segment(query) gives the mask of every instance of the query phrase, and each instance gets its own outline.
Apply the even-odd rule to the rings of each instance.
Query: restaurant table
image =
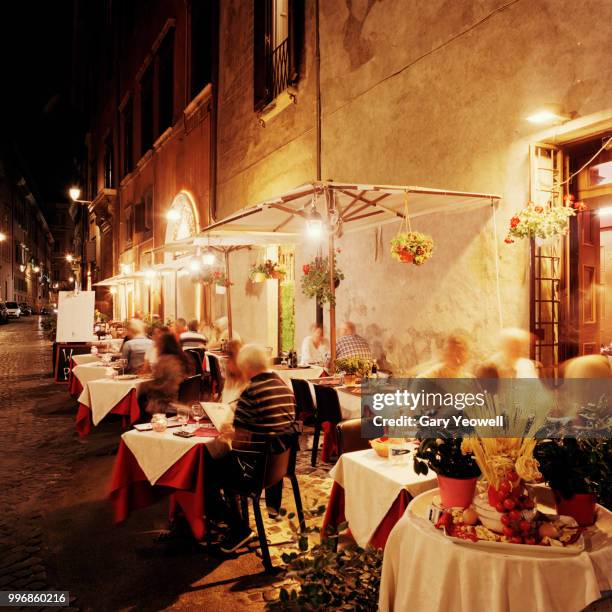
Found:
[[[99,359],[94,362],[77,365],[72,368],[69,378],[69,394],[76,399],[82,392],[85,384],[90,381],[102,378],[106,376],[107,368]]]
[[[579,611],[600,598],[603,591],[612,589],[612,513],[599,506],[596,525],[585,532],[585,551],[574,555],[558,553],[549,548],[541,552],[480,549],[474,543],[454,543],[425,518],[429,502],[437,493],[437,489],[423,494],[412,501],[407,511],[391,532],[385,550],[379,599],[380,612],[411,610],[417,612],[488,610],[487,612],[523,612],[527,610],[550,610]]]
[[[96,427],[102,419],[110,413],[125,416],[124,421],[134,423],[140,419],[140,410],[137,397],[139,386],[147,379],[139,378],[124,380],[109,379],[105,378],[88,381],[85,385],[81,394],[78,399],[79,405],[76,421],[76,428],[81,438],[91,431],[92,422]]]
[[[270,369],[277,374],[287,385],[291,385],[291,378],[306,380],[315,379],[320,377],[324,371],[323,367],[315,365],[311,365],[307,367],[288,368],[288,366],[274,365]]]
[[[399,465],[391,464],[388,459],[378,456],[373,449],[342,454],[329,474],[334,480],[321,532],[324,535],[327,526],[334,527],[347,520],[351,533],[357,544],[363,547],[369,544],[377,548],[384,548],[390,532],[405,511],[411,499],[415,496],[437,486],[437,479],[433,472],[426,476],[414,473],[412,455],[405,455],[405,462]]]
[[[201,541],[205,534],[204,455],[204,445],[213,440],[218,432],[210,429],[200,429],[195,437],[181,438],[172,434],[177,429],[171,428],[162,433],[132,430],[122,435],[111,478],[110,497],[113,504],[115,522],[120,522],[126,519],[132,511],[151,505],[161,498],[170,495],[170,518],[172,519],[180,508],[195,538]]]
[[[99,362],[100,360],[97,354],[85,353],[86,354],[74,355],[72,356],[72,360],[75,365],[82,365],[90,363]]]

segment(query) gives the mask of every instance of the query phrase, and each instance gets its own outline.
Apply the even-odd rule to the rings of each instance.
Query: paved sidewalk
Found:
[[[0,468],[0,590],[49,588],[70,591],[74,608],[86,610],[190,610],[200,606],[208,611],[225,610],[261,609],[278,588],[278,581],[262,574],[262,565],[253,545],[248,553],[228,558],[212,556],[201,547],[182,542],[169,544],[156,541],[156,537],[167,525],[167,502],[136,512],[121,526],[113,526],[107,489],[121,428],[120,421],[104,423],[81,442],[74,432],[75,402],[68,397],[66,386],[54,384],[51,375],[51,345],[38,329],[38,316],[33,316],[0,327],[0,401],[4,425],[3,450]],[[299,458],[299,479],[305,507],[313,507],[327,500],[331,482],[327,475],[330,466],[309,467],[309,451],[302,451]],[[272,553],[277,559],[290,540],[286,524],[266,521]],[[286,506],[292,497],[287,486]]]

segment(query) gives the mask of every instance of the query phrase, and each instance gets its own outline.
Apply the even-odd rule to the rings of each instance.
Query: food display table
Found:
[[[574,555],[555,553],[554,549],[546,548],[540,553],[522,552],[517,544],[517,552],[485,550],[470,543],[454,543],[425,518],[429,501],[438,491],[429,491],[414,499],[403,517],[399,520],[389,536],[385,550],[380,591],[379,608],[382,612],[408,610],[430,612],[449,610],[486,610],[492,612],[523,612],[527,610],[556,610],[579,611],[600,598],[603,591],[612,589],[612,513],[599,506],[596,525],[584,532],[585,551]]]
[[[211,430],[200,429],[194,438],[179,438],[172,433],[176,429],[169,429],[162,433],[133,430],[123,433],[111,478],[110,497],[114,507],[114,516],[116,523],[125,520],[133,510],[149,506],[164,497],[170,495],[170,518],[180,508],[188,523],[195,538],[202,540],[205,534],[204,457],[204,445],[214,439],[216,432],[211,436]]]
[[[86,383],[78,399],[79,405],[76,421],[76,428],[81,438],[91,432],[91,425],[97,426],[102,419],[110,413],[124,416],[131,423],[137,422],[140,417],[140,410],[137,399],[138,388],[146,379],[140,378],[121,380],[103,378],[103,379],[92,380]]]
[[[95,361],[79,365],[75,365],[72,369],[69,378],[69,392],[72,397],[76,399],[82,392],[84,387],[87,382],[105,377],[106,373],[106,366],[101,361],[96,359]]]
[[[323,535],[327,526],[336,527],[346,520],[353,537],[360,546],[371,545],[378,548],[384,548],[389,534],[396,523],[401,517],[413,497],[437,486],[437,479],[433,472],[426,476],[415,474],[413,467],[412,455],[408,456],[406,462],[400,465],[392,465],[387,458],[379,457],[373,449],[342,454],[330,474],[334,480],[323,524]]]

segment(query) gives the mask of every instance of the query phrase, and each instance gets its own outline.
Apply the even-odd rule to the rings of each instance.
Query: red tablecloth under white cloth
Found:
[[[141,378],[126,380],[104,379],[91,380],[85,385],[81,394],[78,399],[79,407],[76,422],[76,427],[80,436],[88,435],[92,425],[97,426],[102,419],[111,413],[129,417],[129,422],[134,423],[141,417],[137,399],[137,393],[139,386],[146,380]]]
[[[336,526],[339,521],[338,509],[340,504],[344,504],[344,515],[354,540],[362,547],[372,542],[373,537],[398,499],[400,499],[398,510],[402,507],[401,497],[407,493],[411,498],[437,486],[437,479],[433,472],[426,476],[415,474],[411,457],[402,465],[392,465],[387,458],[380,457],[371,449],[342,454],[330,474],[335,481],[328,505],[324,525]],[[380,534],[376,545],[383,547],[387,534]],[[400,514],[394,517],[399,520]]]
[[[69,392],[71,396],[77,398],[82,392],[87,382],[105,377],[107,370],[105,365],[98,360],[94,362],[86,363],[87,364],[75,365],[72,369],[69,378]]]
[[[180,438],[173,435],[174,428],[163,433],[130,431],[123,434],[111,478],[110,495],[114,508],[114,516],[116,523],[126,519],[132,511],[152,504],[163,497],[170,495],[170,518],[180,508],[195,538],[202,540],[205,534],[204,460],[204,445],[215,438],[202,428],[198,433],[205,434],[190,438]]]
[[[485,610],[489,612],[524,612],[532,610],[577,612],[600,598],[603,591],[612,589],[612,513],[599,507],[596,528],[585,533],[585,551],[576,555],[555,554],[551,549],[534,554],[526,553],[490,552],[469,544],[455,544],[423,517],[426,497],[435,493],[426,493],[411,503],[408,510],[392,531],[388,539],[384,557],[379,602],[380,612],[410,610],[416,612],[470,612],[474,610]]]

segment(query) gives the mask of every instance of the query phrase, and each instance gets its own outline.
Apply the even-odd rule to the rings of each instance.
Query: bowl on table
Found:
[[[370,445],[377,454],[381,457],[388,458],[389,454],[389,449],[390,445],[395,444],[402,444],[405,440],[402,438],[393,438],[381,437],[369,441]]]

